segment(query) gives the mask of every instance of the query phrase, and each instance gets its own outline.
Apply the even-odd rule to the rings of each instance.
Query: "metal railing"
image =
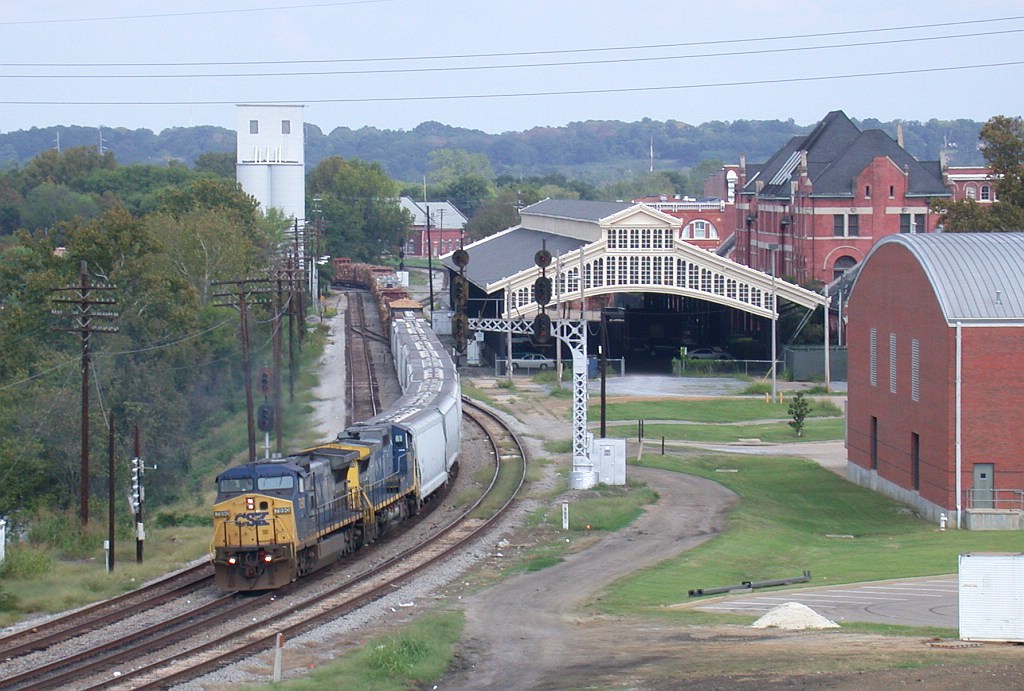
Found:
[[[979,509],[1012,510],[1024,512],[1024,490],[1016,489],[980,489],[973,488],[964,490],[965,498],[966,510]]]

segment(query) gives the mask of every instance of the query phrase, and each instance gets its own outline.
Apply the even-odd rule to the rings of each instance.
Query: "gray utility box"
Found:
[[[960,638],[967,641],[1024,642],[1024,553],[968,553],[959,555],[959,630]]]

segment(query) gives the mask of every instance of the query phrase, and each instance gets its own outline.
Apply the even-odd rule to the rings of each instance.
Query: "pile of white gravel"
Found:
[[[807,629],[839,628],[838,624],[818,614],[808,607],[798,602],[787,602],[774,608],[751,625],[754,628],[774,628],[798,630]]]

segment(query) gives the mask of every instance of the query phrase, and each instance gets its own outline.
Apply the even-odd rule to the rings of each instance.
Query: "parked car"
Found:
[[[513,354],[511,362],[511,366],[513,370],[520,369],[534,369],[545,370],[555,367],[555,361],[540,353],[526,353],[524,354]]]
[[[720,348],[714,347],[702,347],[700,348],[688,349],[687,353],[687,357],[691,359],[718,360],[729,360],[733,359],[731,355]]]

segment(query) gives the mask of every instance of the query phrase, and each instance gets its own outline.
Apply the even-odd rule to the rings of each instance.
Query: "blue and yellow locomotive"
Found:
[[[278,588],[319,568],[377,538],[387,526],[418,512],[424,501],[447,482],[458,456],[461,439],[461,397],[457,372],[444,347],[416,310],[392,313],[391,326],[392,350],[403,394],[389,410],[345,430],[334,440],[281,459],[260,461],[231,468],[218,476],[211,552],[218,586],[227,590],[257,590]]]

